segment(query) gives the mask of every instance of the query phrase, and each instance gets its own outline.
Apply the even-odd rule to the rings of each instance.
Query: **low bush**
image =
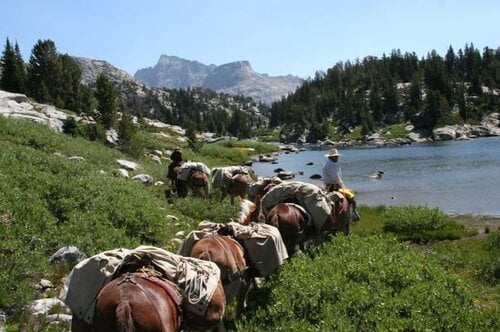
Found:
[[[373,236],[363,237],[352,235],[348,237],[339,236],[326,243],[313,255],[296,256],[280,268],[262,288],[254,290],[250,293],[251,304],[242,321],[236,323],[238,330],[243,331],[279,330],[284,331],[385,331],[389,330],[410,331],[438,330],[443,331],[462,331],[479,330],[483,327],[491,328],[493,317],[481,322],[474,308],[473,299],[464,283],[459,279],[443,270],[436,261],[386,236]]]
[[[202,148],[201,148],[197,157],[206,160],[207,164],[212,167],[216,165],[219,166],[222,164],[231,165],[242,164],[249,160],[252,155],[274,152],[278,150],[278,148],[271,145],[259,142],[247,141],[232,141],[226,140],[211,144],[204,144]]]
[[[0,160],[0,308],[10,314],[17,312],[38,295],[32,286],[42,278],[51,279],[57,285],[56,270],[49,265],[48,258],[62,246],[75,245],[88,256],[117,247],[134,247],[140,244],[150,244],[168,248],[173,246],[170,240],[178,229],[166,220],[166,215],[172,212],[164,207],[148,188],[142,184],[116,175],[113,170],[117,168],[116,159],[126,158],[123,154],[94,142],[55,133],[46,127],[26,122],[6,121],[0,118],[0,149],[2,156]],[[70,160],[64,156],[82,156],[84,160]]]
[[[382,137],[385,139],[406,138],[408,134],[407,130],[404,128],[406,127],[404,123],[399,123],[397,124],[389,125],[381,130]]]
[[[487,254],[478,262],[478,276],[482,279],[494,285],[500,284],[500,231],[495,231],[489,233],[486,238],[483,247]]]
[[[387,207],[383,216],[383,231],[395,233],[399,239],[404,241],[408,240],[416,242],[426,242],[432,240],[457,239],[467,234],[462,226],[454,222],[445,214],[440,211],[436,208],[433,209],[422,206],[397,206],[393,207]]]

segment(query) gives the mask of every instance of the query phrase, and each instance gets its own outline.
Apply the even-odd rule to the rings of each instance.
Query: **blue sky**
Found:
[[[173,55],[205,64],[219,65],[233,61],[248,60],[255,71],[273,76],[291,74],[303,77],[313,76],[316,70],[326,71],[340,61],[360,59],[367,55],[380,56],[388,54],[394,49],[400,49],[402,53],[414,52],[421,58],[433,49],[443,56],[450,45],[457,51],[470,42],[481,51],[485,46],[496,48],[500,46],[500,0],[409,0],[379,1],[295,0],[174,0],[0,0],[0,42],[2,52],[7,38],[19,44],[25,61],[29,60],[32,48],[39,39],[49,39],[55,42],[58,52],[107,61],[132,75],[139,69],[155,65],[162,54]]]

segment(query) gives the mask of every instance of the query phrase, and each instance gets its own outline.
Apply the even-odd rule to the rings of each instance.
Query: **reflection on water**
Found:
[[[359,204],[368,206],[404,204],[425,205],[431,207],[437,207],[444,212],[467,213],[500,216],[500,137],[461,141],[445,142],[388,148],[357,148],[341,150],[340,160],[345,184],[356,191]],[[254,163],[253,168],[259,176],[271,176],[276,174],[272,171],[279,167],[292,172],[304,171],[304,176],[297,175],[295,179],[322,185],[321,180],[312,180],[308,177],[314,174],[320,174],[325,158],[325,150],[310,150],[302,152],[279,155],[278,164]],[[371,179],[369,175],[376,170],[383,170],[384,174],[380,180]],[[305,164],[313,161],[313,165]]]

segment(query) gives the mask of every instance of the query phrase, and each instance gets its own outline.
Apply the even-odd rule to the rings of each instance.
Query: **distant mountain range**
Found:
[[[175,93],[154,87],[149,87],[137,80],[126,72],[118,68],[103,60],[99,60],[80,57],[72,57],[82,72],[81,83],[90,87],[95,87],[95,83],[99,74],[104,74],[109,80],[113,82],[121,99],[124,109],[131,111],[133,115],[138,115],[162,121],[167,121],[166,113],[171,112],[179,114],[185,111],[178,108],[174,97]],[[193,100],[197,101],[196,109],[200,112],[205,112],[209,113],[222,111],[230,116],[235,108],[247,114],[257,122],[265,123],[268,119],[263,116],[259,105],[254,105],[243,101],[238,98],[233,98],[222,92],[215,94],[204,91],[191,91],[190,95]],[[179,119],[176,119],[179,125],[187,125]]]
[[[240,95],[252,97],[255,100],[269,105],[273,102],[281,99],[281,97],[293,93],[303,81],[300,77],[290,75],[273,77],[266,74],[261,74],[254,71],[248,61],[240,61],[224,64],[219,66],[213,65],[205,65],[196,61],[192,61],[173,56],[162,55],[155,66],[138,70],[134,76],[135,79],[150,87],[175,89],[192,87],[191,88],[199,87],[233,95]]]

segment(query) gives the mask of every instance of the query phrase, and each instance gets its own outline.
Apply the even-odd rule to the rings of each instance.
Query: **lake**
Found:
[[[500,136],[462,141],[450,141],[431,143],[422,143],[405,146],[376,148],[376,147],[340,149],[342,155],[339,159],[345,185],[356,191],[358,204],[370,206],[385,205],[421,205],[438,208],[442,211],[448,213],[500,216]],[[274,169],[281,168],[296,173],[302,171],[304,175],[296,175],[295,180],[314,183],[323,186],[322,180],[311,180],[309,176],[321,173],[327,150],[312,149],[290,154],[280,153],[277,164],[254,162],[252,167],[258,176],[274,176]],[[382,170],[384,174],[380,180],[370,178],[370,174],[376,170]],[[314,165],[305,165],[311,161]]]

